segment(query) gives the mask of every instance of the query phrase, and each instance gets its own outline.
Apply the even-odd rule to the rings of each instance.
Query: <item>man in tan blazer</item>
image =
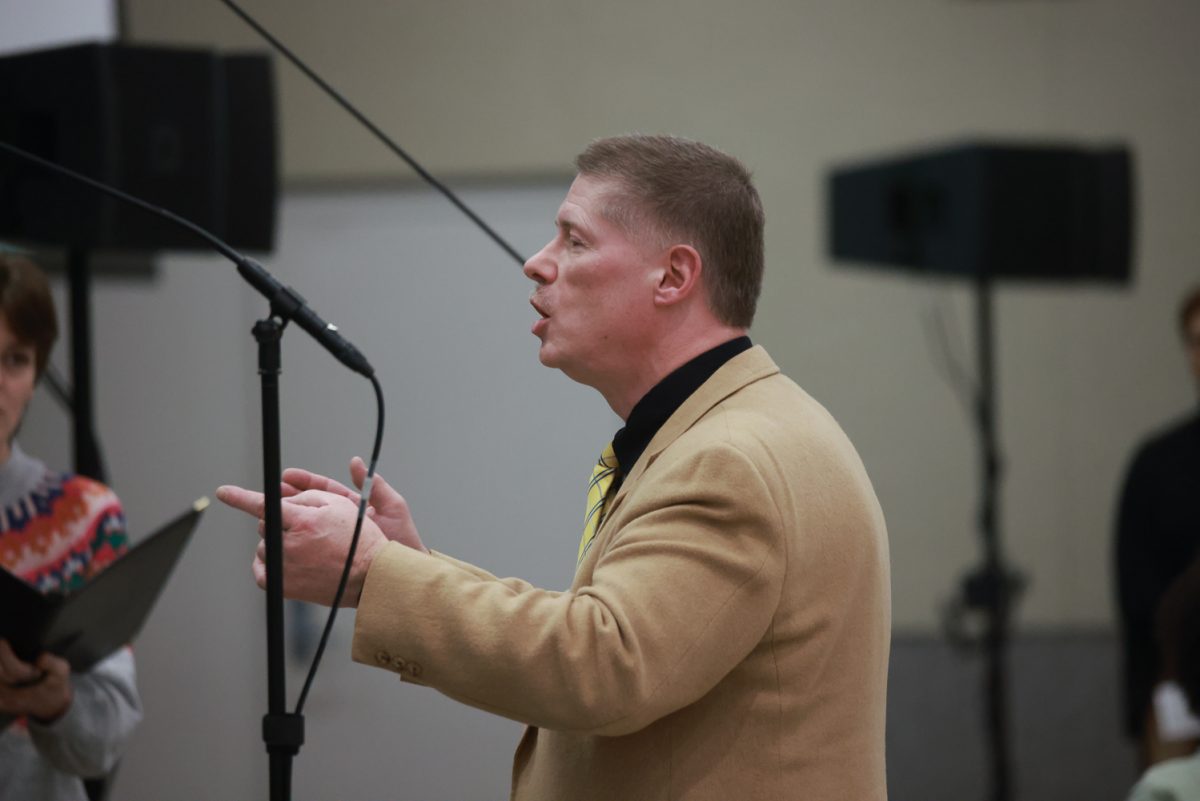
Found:
[[[402,496],[377,478],[347,594],[357,613],[352,658],[435,688],[455,700],[528,724],[513,763],[512,799],[537,801],[727,801],[731,799],[877,801],[885,798],[884,725],[891,608],[884,518],[859,457],[832,417],[746,337],[761,285],[763,216],[757,193],[741,163],[707,146],[670,137],[630,136],[596,141],[577,160],[579,173],[558,213],[556,237],[527,262],[542,363],[597,389],[626,424],[606,451],[592,488],[598,500],[570,590],[545,591],[424,548]],[[295,469],[285,472],[285,585],[288,596],[324,603],[333,595],[356,509],[356,494],[331,479]],[[261,494],[222,486],[219,498],[256,516],[261,514]],[[351,478],[361,487],[366,467],[355,459]],[[260,549],[255,578],[265,582]]]

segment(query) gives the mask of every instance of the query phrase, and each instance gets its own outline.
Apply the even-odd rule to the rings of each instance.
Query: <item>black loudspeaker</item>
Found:
[[[273,74],[266,55],[220,55],[201,50],[107,44],[87,44],[11,55],[0,60],[0,139],[181,215],[238,248],[271,250],[275,235],[278,178]],[[33,242],[87,249],[155,250],[162,249],[209,249],[197,236],[147,213],[0,152],[0,235]]]
[[[835,259],[899,267],[916,272],[1026,280],[1084,280],[1122,283],[1131,281],[1133,240],[1132,157],[1126,148],[1085,149],[1073,147],[971,143],[908,156],[836,168],[829,178],[830,250]]]

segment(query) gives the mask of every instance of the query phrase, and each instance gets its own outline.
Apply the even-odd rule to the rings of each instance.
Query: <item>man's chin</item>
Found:
[[[554,368],[559,367],[557,356],[553,348],[542,342],[539,348],[538,355],[539,362],[545,367]]]
[[[571,380],[583,383],[577,375],[576,367],[579,365],[573,363],[560,352],[543,345],[539,351],[538,357],[541,364],[545,367],[558,370]]]

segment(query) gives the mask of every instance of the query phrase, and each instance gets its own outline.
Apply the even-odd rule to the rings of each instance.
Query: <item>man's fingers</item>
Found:
[[[299,490],[314,489],[326,489],[330,483],[338,483],[322,475],[300,468],[289,467],[284,470],[282,476],[283,481],[294,486]]]
[[[385,506],[390,501],[394,501],[400,498],[399,493],[377,472],[374,477],[369,503],[376,506]],[[361,458],[356,456],[351,460],[350,467],[351,476],[355,486],[361,489],[367,474],[367,466]]]
[[[216,496],[220,501],[255,517],[263,517],[264,497],[262,493],[249,490],[240,487],[229,485],[224,485],[216,489]]]
[[[367,467],[363,460],[359,457],[355,455],[350,462],[350,474],[355,487],[361,490],[364,482],[367,471]]]
[[[293,487],[298,491],[313,490],[320,490],[349,497],[357,502],[358,496],[349,488],[337,481],[322,475],[299,468],[286,468],[283,473],[283,481]]]
[[[380,504],[385,503],[390,500],[394,500],[398,494],[390,485],[384,477],[376,473],[373,480],[372,495],[371,501]]]
[[[229,485],[225,485],[217,488],[216,495],[219,500],[232,507],[259,518],[259,532],[263,534],[265,505],[263,493]],[[328,502],[328,494],[322,491],[304,490],[287,497],[281,505],[282,524],[285,529],[291,526],[294,509],[288,507],[303,506],[325,506]]]

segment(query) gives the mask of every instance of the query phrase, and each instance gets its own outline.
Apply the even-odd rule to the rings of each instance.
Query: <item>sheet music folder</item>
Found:
[[[186,512],[143,539],[79,589],[69,593],[55,592],[44,594],[11,573],[0,569],[0,607],[6,611],[0,618],[0,637],[9,641],[18,657],[32,663],[41,652],[48,651],[65,658],[76,672],[82,672],[132,640],[142,627],[209,501],[202,497]]]

